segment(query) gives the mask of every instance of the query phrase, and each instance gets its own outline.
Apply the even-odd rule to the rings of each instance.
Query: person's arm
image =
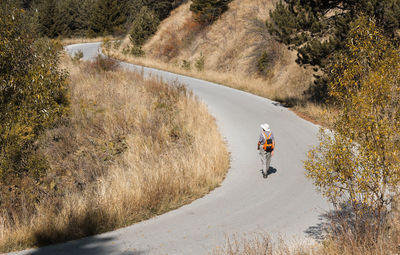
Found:
[[[261,133],[258,143],[257,148],[257,150],[260,150],[260,146],[264,141],[264,137]]]
[[[273,148],[274,148],[271,153],[271,156],[275,155],[274,154],[275,147],[276,145],[274,136],[272,134],[273,138]]]

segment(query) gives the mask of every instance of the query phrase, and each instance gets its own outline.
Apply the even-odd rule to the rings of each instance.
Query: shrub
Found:
[[[108,54],[110,51],[112,46],[112,42],[110,37],[105,37],[103,40],[102,45],[106,55],[110,55]]]
[[[201,53],[199,57],[197,58],[195,62],[195,66],[198,72],[199,71],[203,71],[205,66],[205,58],[202,53]]]
[[[58,69],[58,53],[53,43],[46,40],[38,40],[32,37],[31,33],[27,31],[24,22],[23,12],[16,9],[8,8],[7,3],[2,2],[0,12],[0,52],[1,56],[0,61],[0,109],[1,113],[0,142],[2,146],[0,153],[0,175],[3,181],[9,177],[20,177],[30,172],[25,163],[34,147],[34,142],[45,129],[53,125],[64,113],[68,104],[66,93],[66,74]]]
[[[271,70],[275,65],[277,58],[278,57],[275,51],[270,52],[264,51],[261,55],[257,61],[257,69],[259,74],[263,76],[267,76],[269,75]]]
[[[117,40],[115,41],[114,41],[113,45],[113,49],[116,50],[118,50],[122,43],[122,41],[121,40]]]
[[[124,47],[122,50],[122,54],[124,55],[128,55],[130,52],[130,47],[128,46]]]
[[[142,57],[146,54],[145,53],[140,46],[133,45],[130,49],[130,54],[136,57]]]
[[[33,209],[32,202],[36,201],[43,190],[42,183],[42,177],[46,174],[48,167],[45,157],[38,150],[37,142],[45,130],[54,126],[65,116],[68,110],[68,105],[66,73],[58,68],[58,43],[47,40],[35,38],[31,32],[25,16],[25,12],[13,7],[13,2],[3,0],[0,5],[0,117],[0,206],[10,213],[20,210],[23,202],[26,206],[24,210],[28,212]]]
[[[73,57],[72,56],[72,61],[74,62],[78,62],[82,59],[84,55],[82,51],[80,50],[76,52],[75,53]]]
[[[191,65],[190,61],[184,60],[182,62],[181,68],[183,68],[183,69],[188,71],[189,70],[191,69]]]
[[[309,159],[305,165],[308,172],[308,177],[312,178],[317,187],[334,203],[338,205],[348,202],[353,206],[354,211],[360,214],[370,213],[374,215],[380,220],[386,209],[392,202],[400,181],[400,144],[399,140],[400,126],[399,120],[400,116],[400,51],[382,33],[375,23],[366,17],[360,17],[352,26],[346,46],[345,51],[337,55],[335,64],[333,64],[331,73],[335,79],[329,85],[329,91],[341,111],[337,116],[334,123],[334,133],[322,132],[320,145],[310,152]]]

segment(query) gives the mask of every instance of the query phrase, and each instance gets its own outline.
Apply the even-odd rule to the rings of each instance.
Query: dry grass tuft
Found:
[[[0,250],[5,251],[43,245],[82,237],[106,231],[152,217],[180,206],[202,196],[219,185],[223,179],[228,168],[229,158],[225,145],[216,127],[215,120],[209,115],[205,106],[198,102],[186,88],[180,84],[168,85],[155,78],[146,81],[141,74],[118,70],[114,72],[98,71],[90,63],[73,66],[69,61],[66,66],[70,73],[71,109],[70,117],[54,129],[49,131],[41,142],[41,148],[48,158],[51,168],[44,181],[48,184],[48,194],[38,201],[34,215],[13,215],[3,212],[0,217]]]
[[[289,244],[288,241],[283,238],[279,238],[278,240],[272,240],[267,233],[257,233],[259,234],[243,235],[240,236],[236,235],[231,238],[228,238],[225,247],[219,247],[211,252],[212,255],[218,255],[222,254],[227,255],[296,255],[315,254],[313,253],[316,249],[315,244],[299,244],[298,242],[295,244]]]

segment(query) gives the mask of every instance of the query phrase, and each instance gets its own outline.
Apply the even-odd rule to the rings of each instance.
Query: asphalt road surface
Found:
[[[311,181],[305,178],[303,163],[307,152],[317,141],[317,135],[319,127],[298,117],[292,112],[277,103],[255,95],[197,79],[171,73],[124,63],[124,67],[134,70],[142,70],[146,74],[152,73],[162,77],[166,81],[177,80],[185,84],[207,105],[210,112],[216,119],[221,134],[226,138],[231,156],[231,168],[221,186],[202,198],[171,212],[134,225],[111,232],[61,244],[21,252],[16,254],[165,254],[206,254],[216,248],[225,245],[228,236],[265,232],[275,237],[281,235],[292,239],[306,240],[318,232],[317,227],[321,220],[319,216],[329,209],[329,205],[316,190]],[[273,170],[267,179],[263,179],[260,171],[261,167],[257,149],[257,142],[261,131],[260,124],[268,122],[276,138],[276,151],[271,163]],[[66,50],[71,54],[78,50],[82,51],[86,60],[98,55],[100,43],[70,45]]]

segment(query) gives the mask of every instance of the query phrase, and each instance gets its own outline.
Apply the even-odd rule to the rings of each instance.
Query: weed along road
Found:
[[[303,164],[307,152],[317,141],[317,135],[319,127],[298,117],[291,111],[270,100],[244,92],[208,82],[167,72],[144,68],[124,63],[123,67],[162,77],[166,81],[178,81],[185,84],[207,105],[210,112],[216,119],[220,131],[226,139],[231,156],[231,168],[221,186],[206,196],[176,210],[137,224],[111,232],[61,244],[20,252],[15,254],[188,254],[205,254],[226,243],[227,238],[235,234],[268,233],[274,236],[282,235],[289,238],[300,239],[308,238],[308,233],[320,223],[319,216],[330,207],[316,190],[309,179],[305,178]],[[264,179],[260,171],[260,161],[257,149],[257,143],[261,130],[259,125],[265,122],[269,123],[276,140],[276,149],[271,165],[275,170],[269,175],[268,179]],[[97,55],[99,43],[73,45],[66,47],[70,55],[80,49],[84,54],[84,58],[89,59]]]

